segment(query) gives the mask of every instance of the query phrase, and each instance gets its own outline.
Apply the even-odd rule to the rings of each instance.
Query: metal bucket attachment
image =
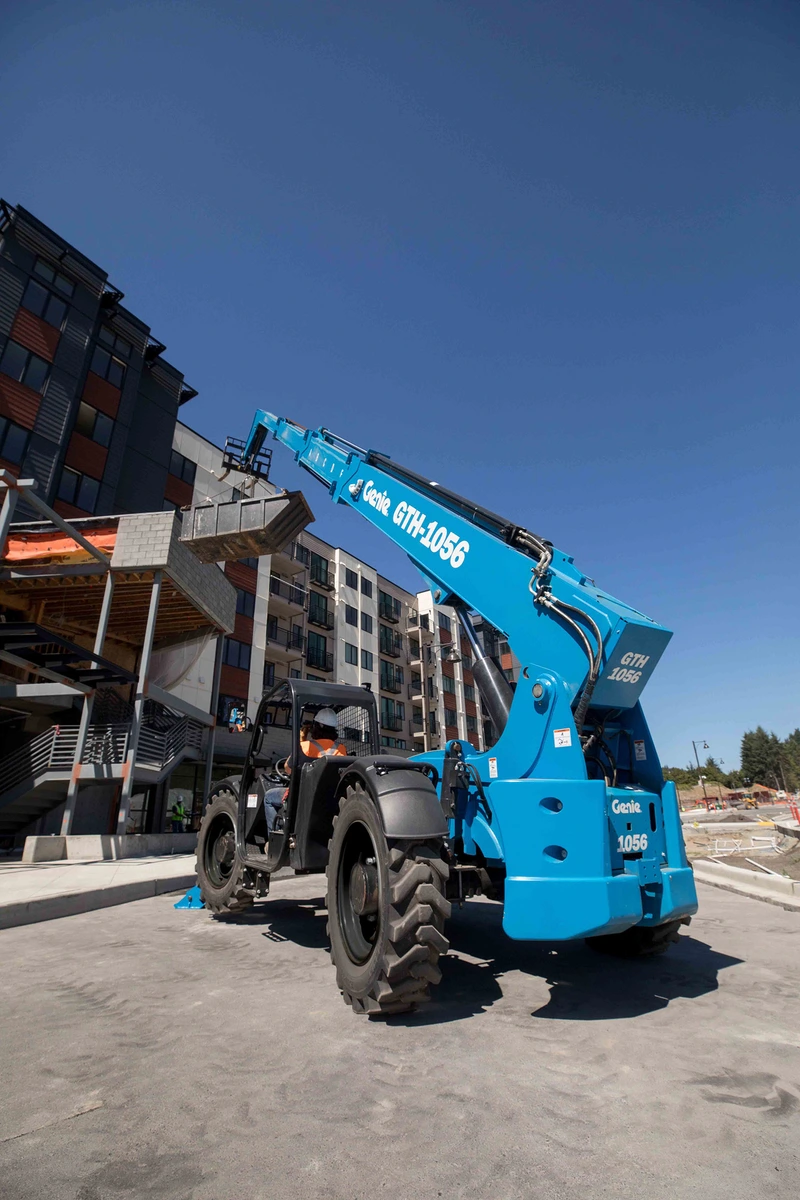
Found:
[[[181,539],[203,563],[223,562],[278,553],[311,522],[314,518],[302,492],[296,491],[219,503],[211,502],[194,505],[183,513]]]

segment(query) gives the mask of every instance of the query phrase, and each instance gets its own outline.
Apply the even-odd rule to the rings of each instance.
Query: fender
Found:
[[[434,785],[424,771],[409,760],[395,757],[365,756],[348,765],[343,771],[339,787],[339,795],[343,794],[348,785],[358,780],[376,804],[387,839],[422,840],[447,837],[448,828]]]

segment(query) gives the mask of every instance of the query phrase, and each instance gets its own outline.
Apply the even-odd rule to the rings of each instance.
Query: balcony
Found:
[[[403,689],[403,683],[393,674],[390,675],[382,673],[380,677],[380,690],[395,694],[400,694]]]
[[[310,667],[329,672],[333,670],[333,653],[324,651],[312,646],[308,646],[306,654],[306,664]]]
[[[403,652],[402,636],[381,626],[379,640],[379,649],[380,653],[393,658],[398,658],[402,656]]]
[[[331,565],[328,561],[312,555],[310,565],[310,581],[328,591],[332,591],[334,587],[334,573]]]
[[[402,730],[404,725],[404,720],[392,714],[381,713],[381,729],[393,732],[398,732]]]
[[[270,605],[280,611],[293,613],[297,614],[305,610],[308,603],[308,594],[305,589],[295,584],[284,580],[274,575],[270,575]]]
[[[401,620],[402,608],[400,601],[396,600],[385,593],[379,593],[379,598],[378,611],[380,619],[396,624]]]
[[[266,640],[269,647],[277,656],[279,661],[286,662],[302,656],[305,645],[305,638],[302,632],[281,627],[268,622],[266,634]]]
[[[312,604],[309,608],[308,615],[308,623],[315,626],[328,630],[333,630],[335,622],[333,610]]]
[[[417,683],[411,681],[407,686],[407,695],[410,700],[422,699],[424,695],[424,684],[421,680]]]
[[[293,575],[303,572],[309,566],[310,556],[310,551],[296,542],[293,542],[282,550],[273,554],[272,565],[278,568],[282,573]]]
[[[406,631],[423,643],[431,641],[433,637],[433,633],[430,627],[430,622],[428,614],[424,614],[420,615],[416,610],[410,609],[406,623]]]
[[[424,726],[424,721],[422,717],[416,717],[412,716],[410,723],[412,727],[412,730],[422,729]]]

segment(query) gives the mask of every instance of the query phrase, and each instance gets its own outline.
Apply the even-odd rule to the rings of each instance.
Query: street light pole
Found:
[[[703,790],[704,798],[707,802],[707,795],[704,778],[702,775],[697,748],[699,744],[705,749],[709,748],[707,741],[704,739],[699,739],[696,741],[692,741],[693,748],[695,755],[698,771],[699,780],[701,783]]]

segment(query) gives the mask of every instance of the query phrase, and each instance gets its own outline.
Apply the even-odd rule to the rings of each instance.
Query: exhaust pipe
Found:
[[[472,671],[484,707],[497,731],[499,737],[505,728],[513,699],[513,692],[508,682],[498,666],[485,652],[479,641],[475,630],[467,613],[463,608],[456,606],[457,616],[472,649],[474,660]]]

